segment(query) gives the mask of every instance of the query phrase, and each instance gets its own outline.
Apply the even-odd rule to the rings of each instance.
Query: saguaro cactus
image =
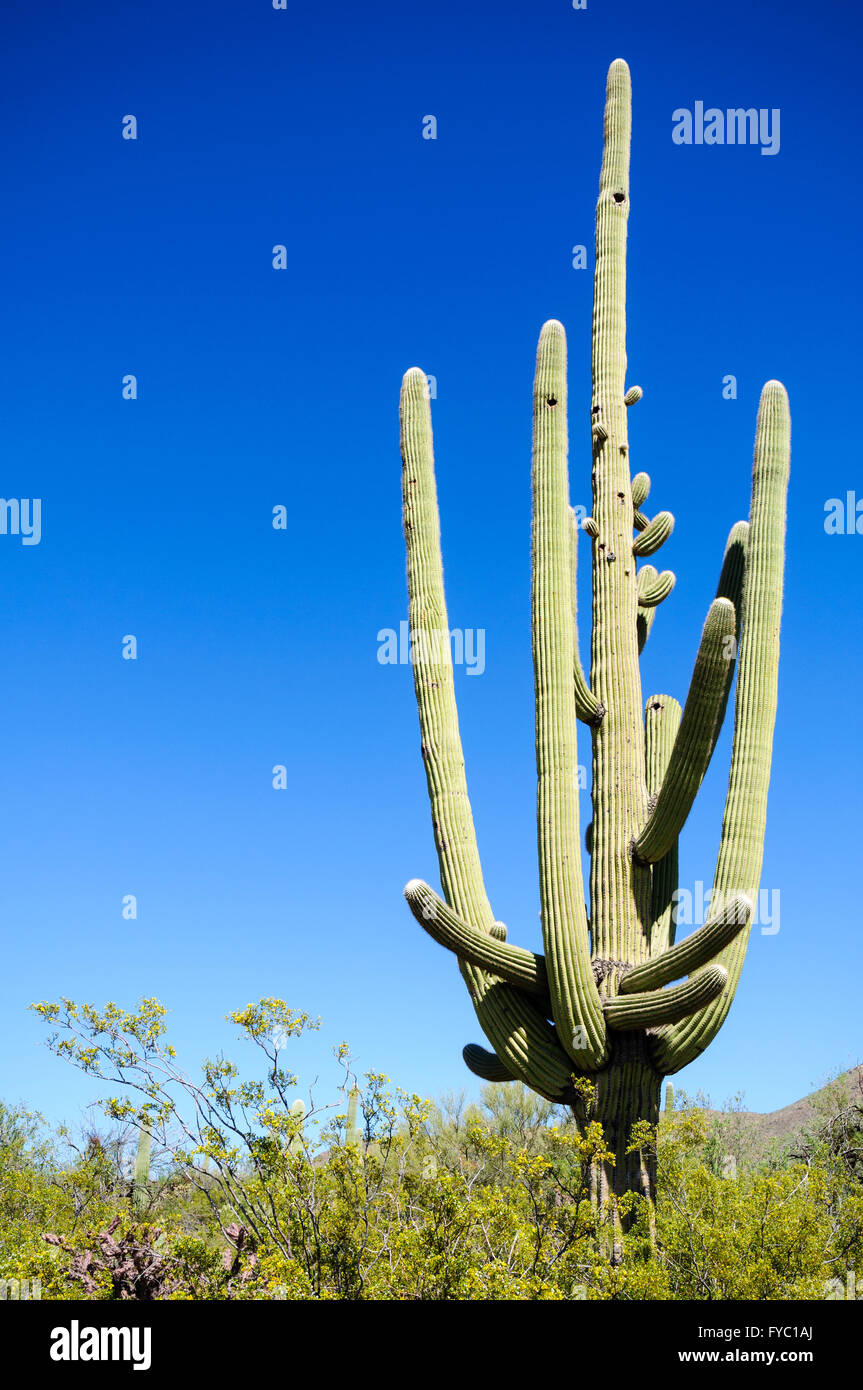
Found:
[[[715,598],[709,606],[685,705],[662,693],[642,701],[639,658],[660,602],[672,592],[674,576],[637,561],[654,555],[674,528],[671,513],[643,514],[651,483],[645,472],[631,476],[626,413],[643,396],[640,386],[626,386],[625,297],[631,98],[629,66],[618,59],[609,68],[596,233],[590,436],[594,513],[582,525],[592,547],[593,617],[589,681],[579,661],[575,615],[577,530],[569,503],[566,350],[564,329],[555,319],[542,325],[537,353],[533,413],[532,644],[535,670],[538,850],[544,955],[509,943],[486,894],[467,789],[455,702],[441,559],[429,396],[425,374],[415,367],[404,375],[400,410],[404,512],[414,679],[443,896],[418,879],[404,893],[417,920],[434,939],[454,952],[492,1051],[472,1044],[463,1050],[467,1066],[485,1081],[518,1080],[581,1114],[574,1079],[587,1076],[595,1085],[595,1109],[616,1160],[596,1172],[598,1198],[633,1189],[652,1196],[655,1175],[639,1153],[626,1153],[634,1121],[658,1122],[661,1079],[687,1065],[711,1042],[728,1013],[742,966],[760,877],[776,700],[790,428],[786,391],[776,380],[764,385],[758,412],[749,520],[731,528]],[[678,837],[713,754],[737,662],[731,768],[708,922],[675,945],[674,899]],[[586,906],[582,873],[577,764],[577,719],[590,726],[593,746],[592,823],[585,838],[590,860],[590,910]]]
[[[150,1162],[152,1139],[152,1122],[146,1118],[140,1126],[131,1191],[132,1208],[139,1213],[145,1210],[149,1199]]]
[[[354,1145],[361,1141],[357,1128],[357,1117],[359,1097],[359,1089],[354,1085],[349,1092],[345,1134],[345,1145]]]
[[[298,1097],[289,1107],[289,1113],[291,1117],[293,1132],[288,1142],[288,1152],[295,1157],[301,1157],[305,1155],[305,1149],[303,1135],[303,1123],[305,1119],[306,1111],[305,1105],[302,1099]]]

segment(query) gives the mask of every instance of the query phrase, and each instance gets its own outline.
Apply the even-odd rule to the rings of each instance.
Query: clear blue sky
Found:
[[[607,63],[625,56],[635,87],[629,270],[629,376],[646,394],[631,418],[633,467],[653,475],[652,509],[671,508],[678,525],[661,558],[679,577],[645,651],[644,689],[683,696],[729,525],[747,512],[756,401],[764,379],[783,379],[792,399],[793,443],[780,697],[763,885],[782,892],[779,934],[753,937],[738,997],[719,1038],[678,1084],[770,1110],[860,1059],[861,536],[824,534],[825,500],[863,487],[855,393],[860,379],[859,12],[849,4],[734,0],[716,7],[557,0],[301,5],[288,3],[21,4],[4,9],[2,495],[43,499],[41,544],[0,535],[3,743],[0,771],[1,1096],[74,1121],[96,1089],[45,1051],[32,999],[163,1000],[184,1062],[234,1044],[226,1012],[270,993],[323,1018],[323,1030],[296,1053],[303,1080],[332,1075],[329,1046],[347,1037],[359,1062],[425,1094],[477,1085],[460,1060],[463,1043],[483,1040],[453,958],[424,937],[401,898],[409,877],[438,881],[409,667],[379,665],[377,633],[407,615],[396,407],[402,372],[414,364],[437,376],[435,423],[450,623],[487,632],[484,675],[456,674],[469,783],[492,903],[516,942],[539,947],[529,583],[531,375],[540,323],[557,316],[569,331],[573,502],[587,502],[593,232]],[[674,145],[671,112],[696,103],[781,109],[781,150]],[[710,881],[718,839],[730,738],[724,736],[682,844],[682,882]],[[588,245],[588,270],[571,268],[571,246]],[[123,635],[137,635],[139,660],[121,659]],[[138,896],[138,921],[121,917],[123,895]],[[138,400],[121,399],[124,374],[137,375]],[[289,269],[272,269],[274,244],[288,247]],[[126,114],[138,118],[138,141],[120,138]],[[287,765],[288,789],[271,788],[274,764]],[[426,114],[438,117],[438,140],[420,138]],[[722,400],[724,375],[738,377],[738,399]],[[271,528],[276,504],[288,507],[287,530]]]

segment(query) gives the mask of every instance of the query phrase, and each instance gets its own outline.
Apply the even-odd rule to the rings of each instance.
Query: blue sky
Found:
[[[753,936],[738,996],[720,1036],[677,1084],[771,1110],[860,1059],[861,536],[825,534],[825,501],[863,487],[853,396],[860,372],[858,14],[850,5],[732,1],[719,7],[535,0],[529,3],[337,4],[65,5],[52,1],[4,11],[2,495],[43,499],[40,544],[0,535],[5,733],[0,774],[3,1097],[74,1122],[97,1090],[45,1051],[31,1000],[159,997],[171,1010],[171,1033],[187,1065],[223,1047],[248,1060],[223,1015],[268,994],[324,1019],[295,1055],[303,1081],[336,1077],[329,1047],[347,1037],[359,1062],[422,1094],[477,1087],[459,1054],[482,1036],[453,960],[417,928],[400,894],[409,877],[437,880],[410,669],[377,662],[377,633],[406,617],[396,401],[403,370],[418,364],[438,380],[434,414],[450,624],[486,631],[486,671],[456,676],[469,783],[491,901],[514,941],[539,948],[529,588],[531,382],[537,334],[545,318],[560,317],[569,333],[572,501],[587,503],[593,234],[606,66],[619,55],[631,64],[634,94],[629,271],[629,378],[646,392],[631,420],[632,467],[652,474],[651,508],[673,510],[678,525],[661,558],[679,577],[644,653],[644,691],[684,695],[729,525],[747,513],[754,419],[762,381],[778,376],[791,394],[793,441],[780,700],[762,885],[781,892],[780,932]],[[696,103],[781,110],[781,149],[674,145],[671,112]],[[682,842],[681,882],[711,881],[727,776],[730,721]],[[581,638],[587,654],[587,551],[583,552]],[[571,268],[574,244],[588,245],[588,270]],[[124,635],[137,635],[138,661],[121,659]],[[137,895],[138,921],[122,919],[123,895]],[[125,374],[137,376],[138,400],[121,399]],[[288,269],[272,269],[273,245],[288,247]],[[137,116],[138,140],[122,139],[124,115]],[[288,767],[287,789],[272,789],[273,765]],[[437,116],[438,139],[421,138],[425,115]],[[737,376],[737,400],[722,399],[725,375]],[[288,508],[286,530],[271,527],[277,504]]]

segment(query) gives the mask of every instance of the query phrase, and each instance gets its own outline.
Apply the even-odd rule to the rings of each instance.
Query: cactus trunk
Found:
[[[592,550],[593,606],[589,679],[579,657],[575,595],[577,533],[569,503],[566,347],[564,328],[554,319],[542,326],[537,353],[533,407],[532,637],[536,703],[537,835],[543,954],[510,944],[486,894],[465,777],[449,655],[428,389],[420,368],[405,373],[401,401],[403,492],[414,679],[443,896],[414,879],[404,891],[417,922],[456,956],[492,1051],[471,1043],[463,1052],[468,1067],[486,1081],[520,1080],[551,1100],[570,1104],[578,1120],[599,1119],[613,1159],[594,1168],[594,1195],[600,1206],[631,1190],[653,1201],[656,1178],[648,1148],[627,1152],[635,1123],[658,1124],[662,1078],[686,1065],[711,1041],[729,1010],[745,953],[751,907],[759,887],[776,697],[790,429],[785,388],[773,381],[764,387],[757,423],[750,519],[731,528],[715,600],[709,605],[685,705],[662,693],[643,701],[639,661],[660,604],[673,592],[675,575],[638,561],[655,554],[674,529],[670,512],[642,513],[651,486],[646,472],[631,476],[627,414],[644,393],[626,385],[626,240],[629,211],[630,77],[626,62],[614,60],[608,74],[596,238],[589,449],[592,461],[593,515],[582,524]],[[709,921],[676,944],[673,903],[678,871],[678,837],[707,770],[729,699],[737,656],[737,682],[731,770]],[[590,861],[589,910],[582,880],[578,793],[577,721],[589,726],[593,750],[592,823],[585,838]],[[587,1077],[594,1097],[586,1109],[576,1081]]]

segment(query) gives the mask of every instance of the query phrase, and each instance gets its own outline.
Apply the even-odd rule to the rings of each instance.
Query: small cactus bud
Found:
[[[631,487],[633,505],[636,510],[640,508],[646,500],[649,494],[651,482],[649,475],[645,472],[640,472],[633,477]]]

